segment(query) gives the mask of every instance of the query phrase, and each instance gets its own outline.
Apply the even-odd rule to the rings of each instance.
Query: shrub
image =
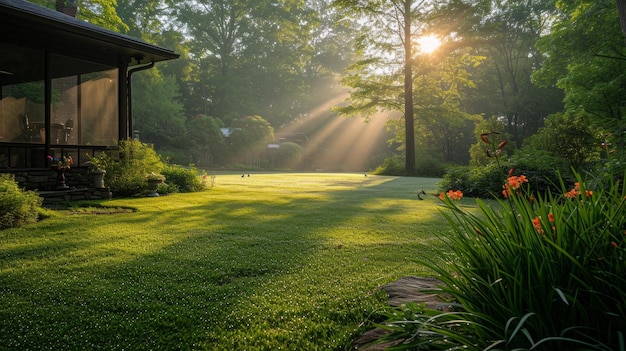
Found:
[[[18,184],[15,180],[13,175],[7,174],[0,174],[0,229],[18,227],[28,223],[37,222],[39,210],[43,200],[39,197],[37,193],[32,191],[24,191],[19,188]]]
[[[442,190],[459,189],[467,196],[481,198],[490,198],[501,193],[502,189],[502,180],[508,169],[515,169],[517,173],[524,174],[530,181],[530,191],[540,193],[548,191],[559,191],[559,180],[574,181],[574,177],[563,160],[551,153],[537,150],[522,149],[517,152],[507,161],[495,162],[493,158],[491,162],[478,167],[460,166],[448,169],[440,185]]]
[[[489,198],[498,193],[502,190],[501,180],[503,176],[501,169],[494,163],[483,167],[471,167],[461,166],[449,169],[440,184],[441,190],[460,189],[466,196],[480,198]]]
[[[378,166],[377,169],[372,174],[387,175],[398,175],[407,174],[404,167],[404,163],[400,160],[398,156],[392,156],[384,160],[382,165]]]
[[[175,192],[196,192],[204,190],[208,187],[208,183],[204,180],[207,178],[206,174],[200,175],[194,166],[187,168],[176,165],[167,165],[161,172],[166,178],[166,184],[158,189],[160,193]]]
[[[287,169],[291,169],[295,167],[301,159],[302,153],[302,147],[296,143],[290,142],[285,142],[280,144],[280,147],[276,150],[275,155],[275,166],[278,168]]]
[[[426,153],[419,153],[416,157],[416,175],[424,177],[442,177],[445,173],[446,170],[444,165],[438,160],[434,157]]]
[[[147,190],[147,183],[145,180],[145,175],[152,172],[159,173],[166,166],[153,148],[135,139],[120,141],[118,145],[119,149],[119,160],[112,161],[107,167],[106,179],[106,183],[116,195],[127,196],[135,195]]]

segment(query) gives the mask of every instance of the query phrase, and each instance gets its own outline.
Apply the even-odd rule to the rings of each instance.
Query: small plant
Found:
[[[24,191],[20,189],[12,174],[0,174],[0,229],[23,226],[22,225],[36,222],[38,218],[40,208],[43,200],[39,197],[37,193],[32,191]]]
[[[151,173],[147,173],[144,177],[146,181],[151,182],[157,182],[161,183],[165,181],[166,177],[161,174],[160,174],[153,172],[149,172]]]
[[[86,154],[86,155],[89,160],[87,164],[89,168],[90,172],[99,172],[106,171],[112,162],[111,157],[104,152],[100,153],[93,156]]]
[[[56,168],[60,170],[65,169],[70,169],[73,164],[73,160],[72,156],[68,156],[56,157],[49,155],[47,157],[50,163],[51,167]]]

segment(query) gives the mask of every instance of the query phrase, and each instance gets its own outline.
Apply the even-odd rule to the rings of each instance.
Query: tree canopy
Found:
[[[170,1],[140,0],[81,0],[78,18],[170,48],[181,54],[181,59],[164,63],[136,80],[134,111],[140,136],[176,160],[209,164],[234,162],[233,152],[246,153],[245,162],[264,155],[231,147],[233,140],[216,131],[220,128],[234,128],[250,115],[263,120],[278,137],[283,127],[301,126],[296,135],[320,134],[324,129],[309,120],[319,115],[321,110],[371,120],[386,110],[388,118],[387,127],[392,133],[387,155],[404,158],[405,174],[419,173],[421,155],[428,155],[442,163],[467,164],[470,160],[470,146],[476,143],[476,133],[498,121],[518,149],[542,127],[552,114],[583,115],[602,133],[609,134],[623,147],[625,124],[623,119],[626,45],[623,32],[626,15],[623,0],[542,1],[430,0],[229,0]],[[429,36],[442,43],[430,53],[420,46],[420,39]],[[307,144],[299,143],[306,155]],[[249,142],[237,142],[252,148]]]

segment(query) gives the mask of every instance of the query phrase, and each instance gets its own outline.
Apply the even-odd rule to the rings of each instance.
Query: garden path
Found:
[[[445,302],[436,294],[424,292],[426,290],[436,289],[443,283],[435,278],[408,276],[381,287],[387,293],[389,305],[396,307],[411,302],[422,304],[431,309],[445,309]],[[379,344],[367,345],[383,336],[388,332],[380,328],[376,328],[366,332],[354,342],[353,350],[370,351],[376,351],[383,350],[400,342],[398,341]]]

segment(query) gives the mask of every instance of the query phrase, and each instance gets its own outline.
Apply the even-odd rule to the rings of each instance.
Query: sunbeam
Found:
[[[349,94],[345,93],[336,96],[317,107],[308,114],[281,129],[276,132],[277,137],[287,140],[300,135],[306,135],[306,141],[302,143],[303,151],[301,169],[312,170],[337,171],[365,171],[378,165],[372,163],[372,156],[381,153],[385,149],[387,136],[385,125],[387,117],[381,114],[374,116],[369,123],[358,117],[339,117],[331,111],[331,108],[343,102]]]

